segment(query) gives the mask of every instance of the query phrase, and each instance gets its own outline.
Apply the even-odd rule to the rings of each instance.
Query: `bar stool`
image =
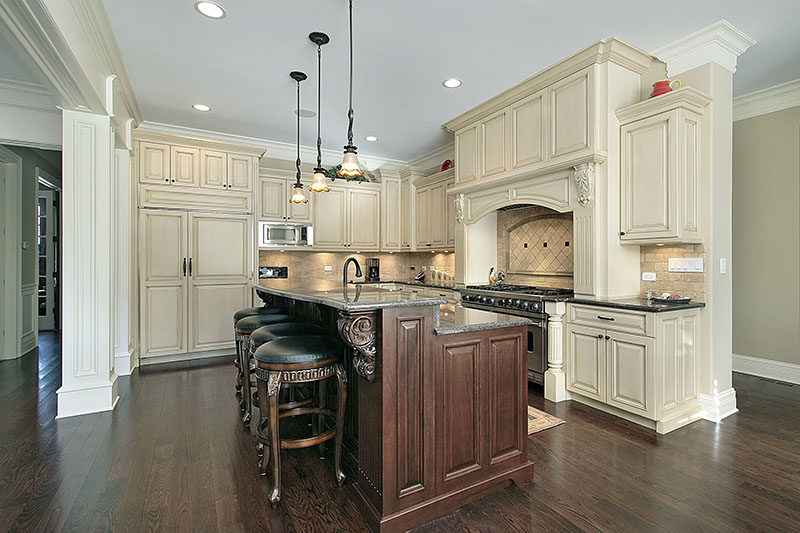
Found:
[[[255,371],[261,404],[267,399],[268,409],[261,409],[261,418],[256,429],[257,438],[260,444],[270,449],[269,454],[265,452],[260,462],[260,474],[266,475],[270,460],[272,461],[273,487],[269,497],[272,508],[277,507],[281,496],[281,484],[280,449],[303,448],[318,445],[335,437],[335,472],[338,485],[342,487],[345,477],[341,469],[341,454],[346,396],[346,377],[342,365],[337,362],[343,351],[343,344],[337,339],[321,336],[296,336],[280,338],[261,345],[255,352],[256,367]],[[282,409],[278,399],[282,384],[324,382],[335,375],[337,382],[337,408],[335,412],[323,406],[313,407],[290,407]],[[294,439],[280,439],[279,419],[308,414],[317,416],[313,437]],[[335,425],[324,431],[322,421],[325,416]]]
[[[283,322],[260,327],[252,332],[250,336],[249,347],[249,359],[252,360],[254,356],[254,352],[264,343],[280,338],[287,337],[310,335],[314,336],[323,335],[323,331],[321,327],[314,324],[303,322]],[[303,403],[294,404],[294,395],[291,393],[290,400],[293,406],[302,406],[312,402],[312,400],[308,400]],[[252,404],[261,409],[257,391],[253,398]],[[303,386],[298,384],[292,386],[290,393],[294,392],[294,386]],[[324,387],[322,387],[321,394],[324,393]]]
[[[285,310],[279,307],[270,306],[255,307],[244,308],[234,313],[233,320],[236,348],[236,355],[234,359],[234,364],[237,369],[237,381],[235,385],[235,390],[237,394],[241,392],[243,384],[242,380],[243,376],[240,361],[242,357],[242,347],[241,342],[235,332],[236,323],[241,319],[250,316],[258,315],[285,314]]]
[[[286,322],[293,322],[294,320],[291,316],[284,314],[261,314],[244,317],[237,321],[235,325],[235,330],[237,341],[240,345],[239,354],[239,366],[242,377],[241,381],[242,385],[240,404],[240,408],[242,411],[242,420],[246,427],[249,425],[251,417],[250,413],[251,391],[250,384],[249,339],[252,332],[263,326]]]

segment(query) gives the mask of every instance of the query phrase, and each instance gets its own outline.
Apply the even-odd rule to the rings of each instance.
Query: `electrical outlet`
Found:
[[[652,272],[642,272],[642,281],[656,281],[656,273]]]
[[[703,258],[668,258],[668,268],[670,272],[703,273]]]
[[[327,265],[325,266],[324,267],[324,271],[327,272],[332,272],[332,267],[331,265]]]

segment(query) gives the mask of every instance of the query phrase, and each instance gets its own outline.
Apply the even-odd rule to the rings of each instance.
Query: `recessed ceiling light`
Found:
[[[297,115],[304,118],[312,118],[316,116],[316,112],[312,110],[306,109],[300,109],[298,113],[298,111],[293,112]]]
[[[209,1],[200,1],[195,3],[195,8],[198,12],[207,17],[215,19],[220,19],[225,17],[226,13],[224,9],[216,3]]]
[[[370,135],[365,137],[365,140],[369,142],[376,142],[378,139],[378,137]]]
[[[457,88],[461,86],[463,81],[457,78],[449,78],[445,80],[442,83],[444,87],[449,88]]]
[[[208,112],[212,109],[208,106],[204,104],[193,104],[192,108],[198,111],[204,112]]]

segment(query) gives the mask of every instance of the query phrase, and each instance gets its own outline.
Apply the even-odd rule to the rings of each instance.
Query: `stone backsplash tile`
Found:
[[[640,246],[640,263],[642,272],[655,272],[657,278],[656,282],[640,281],[642,295],[650,289],[656,295],[666,292],[679,294],[697,301],[705,301],[705,273],[684,273],[668,272],[668,258],[704,258],[704,268],[708,268],[703,244],[679,244],[681,245],[649,246]]]

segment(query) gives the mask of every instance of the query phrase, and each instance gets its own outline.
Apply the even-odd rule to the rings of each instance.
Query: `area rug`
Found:
[[[528,435],[536,433],[556,426],[565,423],[565,421],[552,415],[529,406],[528,407]]]

